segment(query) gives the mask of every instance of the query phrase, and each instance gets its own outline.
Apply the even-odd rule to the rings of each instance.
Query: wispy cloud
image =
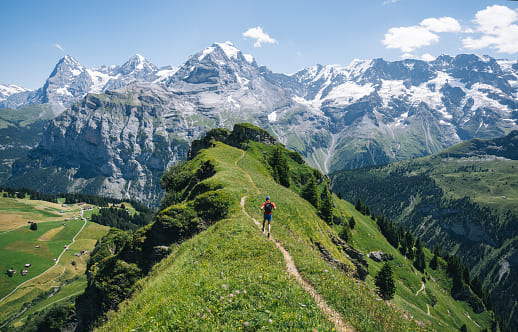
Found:
[[[384,6],[395,3],[399,2],[401,0],[386,0],[381,4]]]
[[[478,38],[470,36],[462,40],[464,47],[473,50],[485,48],[489,47],[497,50],[498,52],[511,54],[518,53],[518,24],[516,24],[518,20],[518,12],[505,6],[495,5],[487,7],[477,13],[473,22],[476,26],[472,33],[482,34]]]
[[[279,43],[275,39],[271,37],[266,33],[264,32],[260,26],[256,26],[258,27],[251,28],[246,31],[242,34],[245,38],[248,38],[255,39],[254,47],[261,47],[263,42],[264,43],[269,44],[274,44]]]
[[[54,46],[63,52],[65,52],[64,48],[59,44],[57,43],[55,44],[54,45]]]
[[[388,30],[382,43],[388,48],[399,48],[402,52],[407,53],[412,52],[418,48],[431,45],[431,44],[439,42],[440,37],[435,33],[452,32],[460,32],[461,28],[460,23],[455,19],[451,17],[442,17],[440,18],[429,18],[424,20],[418,25],[403,27],[395,27]]]

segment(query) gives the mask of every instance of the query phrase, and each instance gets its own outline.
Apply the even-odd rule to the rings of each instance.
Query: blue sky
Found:
[[[85,66],[120,65],[137,52],[158,66],[170,65],[179,66],[191,55],[216,42],[232,41],[237,48],[254,56],[258,63],[276,72],[290,73],[319,63],[348,65],[353,59],[384,58],[388,60],[396,60],[407,57],[429,59],[444,53],[453,55],[461,53],[487,54],[499,58],[518,59],[518,1],[448,0],[427,0],[285,1],[281,0],[239,1],[110,0],[75,1],[65,0],[27,1],[2,0],[0,27],[0,82],[34,89],[42,86],[58,59],[69,53]]]

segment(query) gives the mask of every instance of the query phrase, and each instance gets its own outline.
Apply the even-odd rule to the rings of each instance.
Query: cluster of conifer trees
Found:
[[[476,276],[470,280],[470,271],[468,266],[464,265],[460,257],[454,255],[444,254],[443,258],[446,264],[446,272],[452,279],[452,284],[451,295],[458,300],[465,300],[471,305],[475,312],[479,313],[487,309],[492,310],[492,305],[490,295],[483,287],[480,279]],[[376,217],[378,227],[389,243],[409,259],[413,260],[413,264],[417,270],[423,272],[426,267],[426,259],[424,254],[422,241],[418,238],[416,239],[410,231],[406,231],[402,225],[397,225],[383,215]],[[441,267],[441,248],[437,244],[433,251],[434,255],[429,264],[430,268],[437,269]],[[359,198],[355,206],[358,211],[365,215],[370,215],[370,209]],[[387,284],[387,280],[379,281],[382,284]]]

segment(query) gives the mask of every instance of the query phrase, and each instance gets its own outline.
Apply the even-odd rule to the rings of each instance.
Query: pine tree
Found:
[[[269,163],[272,168],[273,174],[275,181],[288,188],[290,183],[289,178],[289,168],[286,157],[284,155],[280,146],[276,146],[274,149],[273,154],[269,160]]]
[[[311,175],[310,179],[304,187],[302,191],[302,197],[312,204],[314,207],[318,208],[318,193],[317,188],[316,181],[313,175]]]
[[[383,266],[379,272],[375,277],[375,283],[382,298],[388,300],[392,298],[395,293],[396,287],[391,266],[388,262],[385,262]]]
[[[355,209],[361,213],[363,214],[364,212],[364,208],[365,208],[363,203],[361,199],[359,198],[356,203],[355,205]]]
[[[434,254],[433,258],[432,259],[429,264],[430,268],[433,268],[431,269],[436,270],[438,266],[438,256]]]
[[[345,241],[348,242],[352,237],[351,231],[348,225],[346,224],[345,224],[339,234],[340,238]]]
[[[351,230],[353,230],[356,224],[356,222],[353,216],[352,215],[349,221],[349,225]]]
[[[323,220],[327,222],[328,224],[332,224],[333,220],[333,204],[330,192],[329,191],[327,186],[326,185],[322,193],[321,198],[322,203],[320,207],[320,214]]]

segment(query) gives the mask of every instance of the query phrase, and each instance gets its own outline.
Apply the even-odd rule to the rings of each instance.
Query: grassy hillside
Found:
[[[86,278],[84,274],[89,257],[89,253],[107,230],[107,227],[79,219],[81,209],[76,205],[70,205],[63,207],[59,204],[35,200],[0,197],[0,271],[0,326],[10,321],[14,322],[24,319],[28,315],[46,306],[73,295],[79,295],[86,285]],[[37,225],[37,230],[30,230],[28,220],[33,220]],[[84,211],[84,218],[90,218],[92,211]],[[12,276],[8,275],[7,271],[11,268],[16,271]],[[21,270],[27,270],[28,274],[22,277]],[[81,250],[86,250],[86,254],[81,254]],[[32,264],[27,269],[24,264]],[[68,246],[69,250],[65,250],[64,246]],[[79,220],[74,220],[75,215]],[[18,290],[13,292],[18,285]]]
[[[518,219],[518,162],[516,154],[518,132],[514,132],[506,137],[493,140],[474,140],[457,145],[437,155],[388,165],[335,173],[331,175],[334,191],[342,194],[345,199],[355,201],[360,198],[378,215],[383,214],[399,222],[419,236],[431,247],[439,244],[446,252],[458,254],[470,268],[472,276],[480,276],[485,287],[491,290],[493,303],[498,313],[512,326],[518,323],[516,308],[518,293],[518,272],[515,267],[518,257],[514,249],[518,243],[518,230],[516,226]]]
[[[140,280],[132,289],[133,295],[108,314],[98,330],[104,331],[123,330],[147,331],[152,330],[307,330],[332,331],[336,327],[286,268],[286,262],[276,245],[282,246],[289,253],[301,275],[351,329],[370,331],[395,331],[413,329],[456,330],[463,324],[476,327],[468,315],[484,328],[489,326],[489,314],[474,315],[464,304],[453,301],[445,292],[443,283],[428,282],[428,289],[415,296],[421,285],[422,275],[413,271],[400,255],[388,245],[371,220],[358,215],[358,224],[353,237],[355,245],[365,251],[375,248],[393,252],[396,259],[394,269],[400,271],[396,298],[389,304],[381,300],[374,290],[372,276],[365,282],[358,279],[358,262],[332,241],[338,237],[335,229],[321,220],[316,209],[297,194],[314,171],[301,163],[296,156],[284,149],[290,172],[290,188],[279,185],[272,178],[272,170],[267,161],[273,150],[274,146],[253,142],[243,145],[244,150],[213,141],[208,149],[204,149],[192,160],[165,175],[165,185],[169,188],[163,208],[154,224],[136,233],[125,249],[96,263],[95,271],[106,271],[108,261],[115,270],[136,271],[141,264],[124,258],[124,251],[134,252],[158,243],[159,236],[154,229],[164,233],[173,228],[185,234],[198,234],[184,241],[173,241],[171,254],[154,266],[148,276]],[[260,206],[268,193],[277,207],[274,217],[270,242],[251,218],[261,221]],[[221,211],[223,218],[198,211],[188,212],[193,207],[204,209],[202,202],[209,204],[223,203],[216,199],[226,197],[229,204]],[[339,218],[358,214],[349,204],[336,200],[335,216]],[[427,313],[428,298],[436,292],[437,304]],[[93,285],[107,279],[97,272],[97,276],[88,283]],[[380,266],[373,263],[368,267],[372,274],[377,273]],[[127,280],[135,273],[127,271],[121,278]],[[326,186],[325,178],[320,178],[320,190]],[[207,196],[215,199],[206,201]]]

